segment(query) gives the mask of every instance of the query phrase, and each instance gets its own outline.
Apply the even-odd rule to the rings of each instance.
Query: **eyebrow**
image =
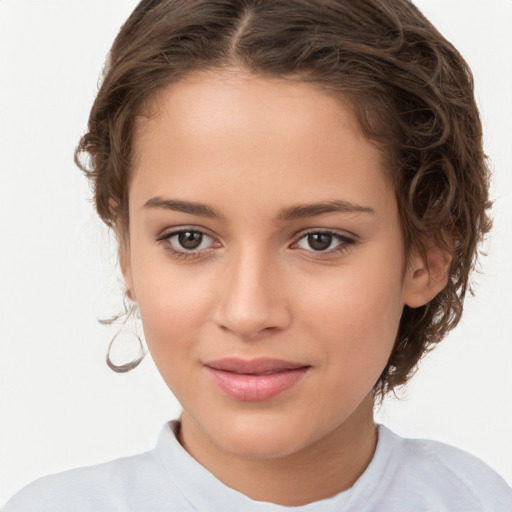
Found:
[[[283,220],[288,220],[306,217],[310,217],[334,212],[349,213],[361,213],[376,214],[375,210],[371,207],[359,205],[354,203],[342,200],[335,200],[316,203],[292,206],[281,211],[278,217]]]
[[[161,197],[154,197],[147,201],[144,205],[145,208],[158,208],[186,213],[193,215],[214,218],[222,218],[222,216],[211,207],[202,203],[178,200],[170,199],[165,199]]]
[[[373,208],[342,200],[335,200],[316,203],[295,205],[281,210],[278,216],[280,220],[291,220],[300,218],[311,217],[328,213],[366,213],[374,215],[376,213]],[[168,210],[177,211],[193,215],[211,218],[223,218],[223,216],[212,207],[206,204],[195,202],[172,199],[167,199],[160,197],[153,197],[144,204],[144,208],[159,208]]]

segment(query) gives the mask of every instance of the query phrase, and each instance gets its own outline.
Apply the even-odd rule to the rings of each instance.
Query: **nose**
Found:
[[[228,262],[222,280],[219,284],[219,294],[220,298],[215,311],[215,322],[219,327],[232,333],[243,340],[252,340],[263,334],[272,331],[276,332],[287,328],[291,321],[291,315],[284,285],[282,272],[277,262],[273,262],[258,251],[247,249]]]

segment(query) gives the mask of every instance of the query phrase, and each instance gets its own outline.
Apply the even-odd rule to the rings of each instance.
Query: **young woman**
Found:
[[[91,112],[88,131],[77,148],[77,161],[93,184],[97,212],[116,233],[127,297],[140,314],[148,348],[163,378],[183,407],[181,417],[165,426],[156,448],[148,453],[40,479],[7,503],[6,512],[40,510],[299,510],[410,511],[427,510],[506,511],[512,506],[512,489],[486,465],[464,452],[440,443],[402,439],[373,421],[374,403],[409,379],[420,358],[457,324],[480,242],[490,228],[487,168],[470,72],[460,55],[407,0],[182,1],[142,1],[122,28],[112,48],[101,88]]]

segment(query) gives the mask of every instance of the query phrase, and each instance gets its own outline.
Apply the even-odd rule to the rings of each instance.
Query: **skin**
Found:
[[[119,254],[129,297],[138,303],[148,346],[160,373],[183,407],[180,441],[189,453],[223,482],[254,499],[295,506],[331,496],[351,486],[369,464],[378,441],[373,418],[372,390],[391,353],[404,303],[414,308],[430,300],[445,284],[446,258],[433,256],[429,262],[437,277],[432,280],[423,259],[413,254],[407,266],[395,195],[385,174],[381,152],[360,134],[349,104],[332,98],[309,84],[252,76],[237,71],[196,75],[169,87],[156,98],[152,115],[139,123],[135,141],[134,173],[129,193],[129,229]],[[213,384],[203,363],[228,356],[246,359],[269,357],[299,362],[310,367],[300,382],[276,397],[262,402],[246,402],[226,396]],[[204,231],[199,249],[189,251],[181,246],[176,230]],[[334,232],[327,251],[313,250],[307,233]],[[298,205],[324,204],[343,200],[341,211],[299,211],[289,212]],[[217,213],[215,217],[198,210],[185,212],[168,200],[201,203]]]

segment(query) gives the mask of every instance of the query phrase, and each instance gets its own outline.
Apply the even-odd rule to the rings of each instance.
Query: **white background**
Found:
[[[163,423],[179,414],[179,406],[164,385],[150,360],[129,375],[116,375],[104,365],[104,353],[114,328],[101,326],[96,319],[116,312],[122,303],[115,258],[116,246],[93,212],[85,179],[72,163],[73,148],[84,130],[104,58],[120,25],[136,4],[134,0],[0,0],[0,503],[25,484],[39,476],[76,466],[91,464],[151,448]],[[486,130],[486,149],[494,164],[495,231],[478,282],[476,298],[467,301],[463,323],[425,361],[401,400],[388,400],[378,417],[401,435],[435,438],[462,447],[484,459],[512,483],[512,333],[512,57],[512,0],[417,0],[418,5],[465,56],[474,70],[478,97]]]

